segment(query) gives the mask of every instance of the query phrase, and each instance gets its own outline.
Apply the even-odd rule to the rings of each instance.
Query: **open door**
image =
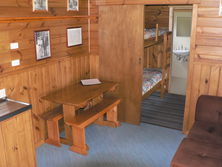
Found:
[[[140,124],[140,115],[141,109],[140,109],[142,93],[142,79],[143,57],[144,51],[143,47],[144,37],[143,31],[144,27],[144,5],[117,5],[113,6],[99,6],[99,34],[100,68],[99,70],[100,74],[100,79],[105,80],[117,82],[119,83],[119,95],[122,99],[122,102],[119,108],[119,120],[122,121],[134,124]]]

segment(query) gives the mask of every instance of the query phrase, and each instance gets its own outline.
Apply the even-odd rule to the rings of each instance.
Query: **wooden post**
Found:
[[[46,139],[46,143],[59,147],[61,146],[60,141],[59,129],[58,120],[54,121],[56,120],[47,120],[48,135],[48,139]]]
[[[160,25],[156,24],[156,32],[155,41],[158,41],[159,33],[159,26]]]
[[[69,120],[73,118],[74,120],[75,114],[75,106],[65,105],[63,105],[64,121],[65,123],[68,119]],[[73,140],[72,139],[72,130],[71,130],[72,128],[66,124],[65,125],[65,131],[66,139],[69,141]]]
[[[87,155],[88,153],[88,149],[90,148],[86,145],[85,132],[85,128],[74,127],[73,125],[72,129],[73,139],[73,146],[70,147],[70,150],[77,153],[84,155]]]
[[[117,119],[117,106],[115,106],[114,109],[111,110],[107,112],[107,121],[113,122],[116,126],[116,127],[120,126],[120,123]]]

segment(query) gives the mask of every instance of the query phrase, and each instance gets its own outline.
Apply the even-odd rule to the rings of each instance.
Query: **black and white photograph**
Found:
[[[80,27],[77,27],[73,28],[67,28],[67,43],[68,47],[77,46],[82,44],[82,28]]]
[[[68,11],[78,11],[79,9],[79,1],[77,0],[68,0],[68,6],[67,4]]]
[[[46,30],[42,31],[36,31],[35,34],[35,38],[36,52],[36,56],[37,60],[39,60],[51,57],[50,39],[50,34],[49,30]]]
[[[48,11],[48,0],[33,0],[33,11]]]

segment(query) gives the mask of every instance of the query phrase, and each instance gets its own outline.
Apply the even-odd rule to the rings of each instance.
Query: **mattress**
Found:
[[[143,72],[143,80],[142,91],[142,95],[143,95],[153,88],[156,84],[162,80],[162,70],[157,68],[145,68]]]
[[[147,40],[145,39],[155,38],[156,34],[156,28],[151,28],[153,29],[144,29],[144,39]],[[168,30],[163,28],[159,29],[159,36],[163,35],[164,33],[168,32]]]

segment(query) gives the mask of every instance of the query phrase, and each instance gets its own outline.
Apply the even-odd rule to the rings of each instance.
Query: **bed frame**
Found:
[[[169,82],[170,74],[171,55],[172,36],[172,32],[168,32],[163,35],[154,39],[149,39],[144,41],[144,63],[143,67],[146,68],[161,68],[162,70],[162,80],[160,81],[151,89],[142,96],[142,100],[146,98],[156,91],[160,91],[161,95],[161,98],[163,98],[165,93],[168,91]],[[158,31],[158,25],[157,27],[157,33]]]

